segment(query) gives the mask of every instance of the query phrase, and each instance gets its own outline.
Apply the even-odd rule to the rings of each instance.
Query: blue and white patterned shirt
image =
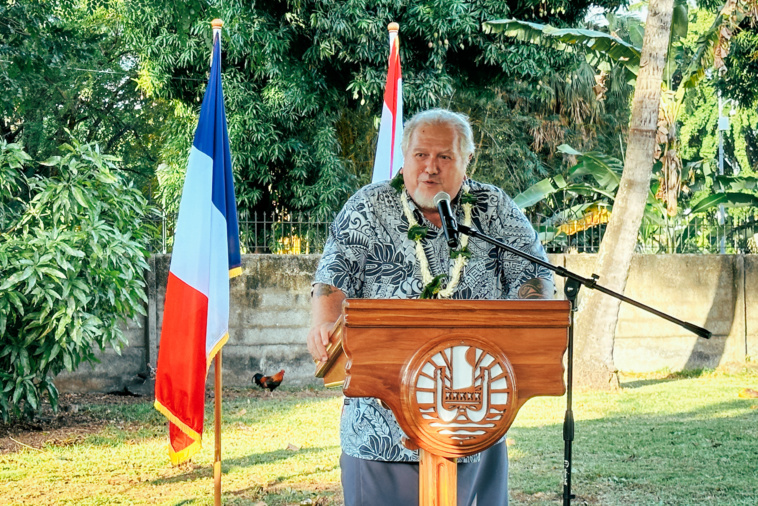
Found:
[[[347,298],[417,299],[424,288],[413,242],[407,235],[409,226],[403,211],[399,193],[386,182],[367,185],[350,198],[331,225],[329,236],[313,282],[331,285],[343,291]],[[407,449],[400,441],[404,435],[391,411],[384,408],[374,398],[350,398],[345,400],[341,421],[341,446],[345,453],[356,458],[383,461],[418,462],[418,452]],[[452,299],[515,299],[520,285],[532,278],[553,279],[550,271],[476,239],[471,239],[467,245],[471,255]],[[536,233],[525,216],[503,191],[493,186],[467,180],[471,195],[477,200],[472,213],[472,227],[534,256],[548,260]],[[450,252],[442,230],[430,223],[408,198],[417,221],[429,229],[423,242],[432,276],[448,273],[451,265]],[[461,223],[464,217],[459,194],[453,201],[453,212]],[[479,460],[479,454],[460,459],[459,462],[474,462]]]

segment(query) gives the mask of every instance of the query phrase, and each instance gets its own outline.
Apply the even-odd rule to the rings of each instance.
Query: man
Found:
[[[452,209],[460,222],[478,229],[535,256],[547,259],[536,234],[523,214],[500,189],[467,179],[466,170],[474,151],[473,135],[467,117],[446,110],[436,109],[419,113],[406,123],[402,143],[404,162],[401,179],[369,185],[358,191],[346,204],[333,223],[315,278],[312,299],[312,324],[308,336],[308,348],[314,359],[325,360],[330,331],[341,314],[341,303],[346,298],[415,298],[430,296],[467,299],[552,298],[554,289],[550,271],[480,241],[462,237],[458,247],[451,249],[445,240],[434,198],[441,190],[453,196]],[[376,399],[345,399],[341,421],[342,481],[346,505],[418,505],[418,454],[402,445],[403,434],[391,412],[380,405]],[[458,505],[507,505],[507,448],[503,440],[482,453],[458,460]]]

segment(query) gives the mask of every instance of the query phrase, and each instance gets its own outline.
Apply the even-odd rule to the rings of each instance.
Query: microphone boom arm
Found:
[[[586,278],[564,268],[552,264],[534,256],[523,252],[498,240],[488,236],[473,228],[457,223],[456,230],[471,237],[480,239],[484,241],[548,269],[565,278],[573,280],[586,287],[596,290],[639,308],[680,326],[702,338],[709,339],[713,335],[710,331],[702,327],[681,320],[605,287],[597,283],[598,276],[593,274],[591,278]]]

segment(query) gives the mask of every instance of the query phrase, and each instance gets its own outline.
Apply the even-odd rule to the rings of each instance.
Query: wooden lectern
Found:
[[[456,459],[482,451],[499,441],[507,431],[521,406],[531,397],[542,395],[560,396],[565,393],[563,358],[567,345],[570,306],[567,300],[420,300],[349,299],[344,302],[342,316],[335,327],[328,349],[329,360],[317,364],[316,376],[322,378],[327,386],[342,386],[346,397],[376,397],[391,409],[408,439],[405,445],[420,452],[420,506],[452,506],[456,504]]]

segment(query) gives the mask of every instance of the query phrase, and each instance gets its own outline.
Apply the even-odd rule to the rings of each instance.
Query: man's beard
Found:
[[[434,197],[429,197],[423,193],[421,187],[417,187],[413,194],[411,196],[417,207],[423,211],[435,211],[437,210],[436,206],[434,202]]]

